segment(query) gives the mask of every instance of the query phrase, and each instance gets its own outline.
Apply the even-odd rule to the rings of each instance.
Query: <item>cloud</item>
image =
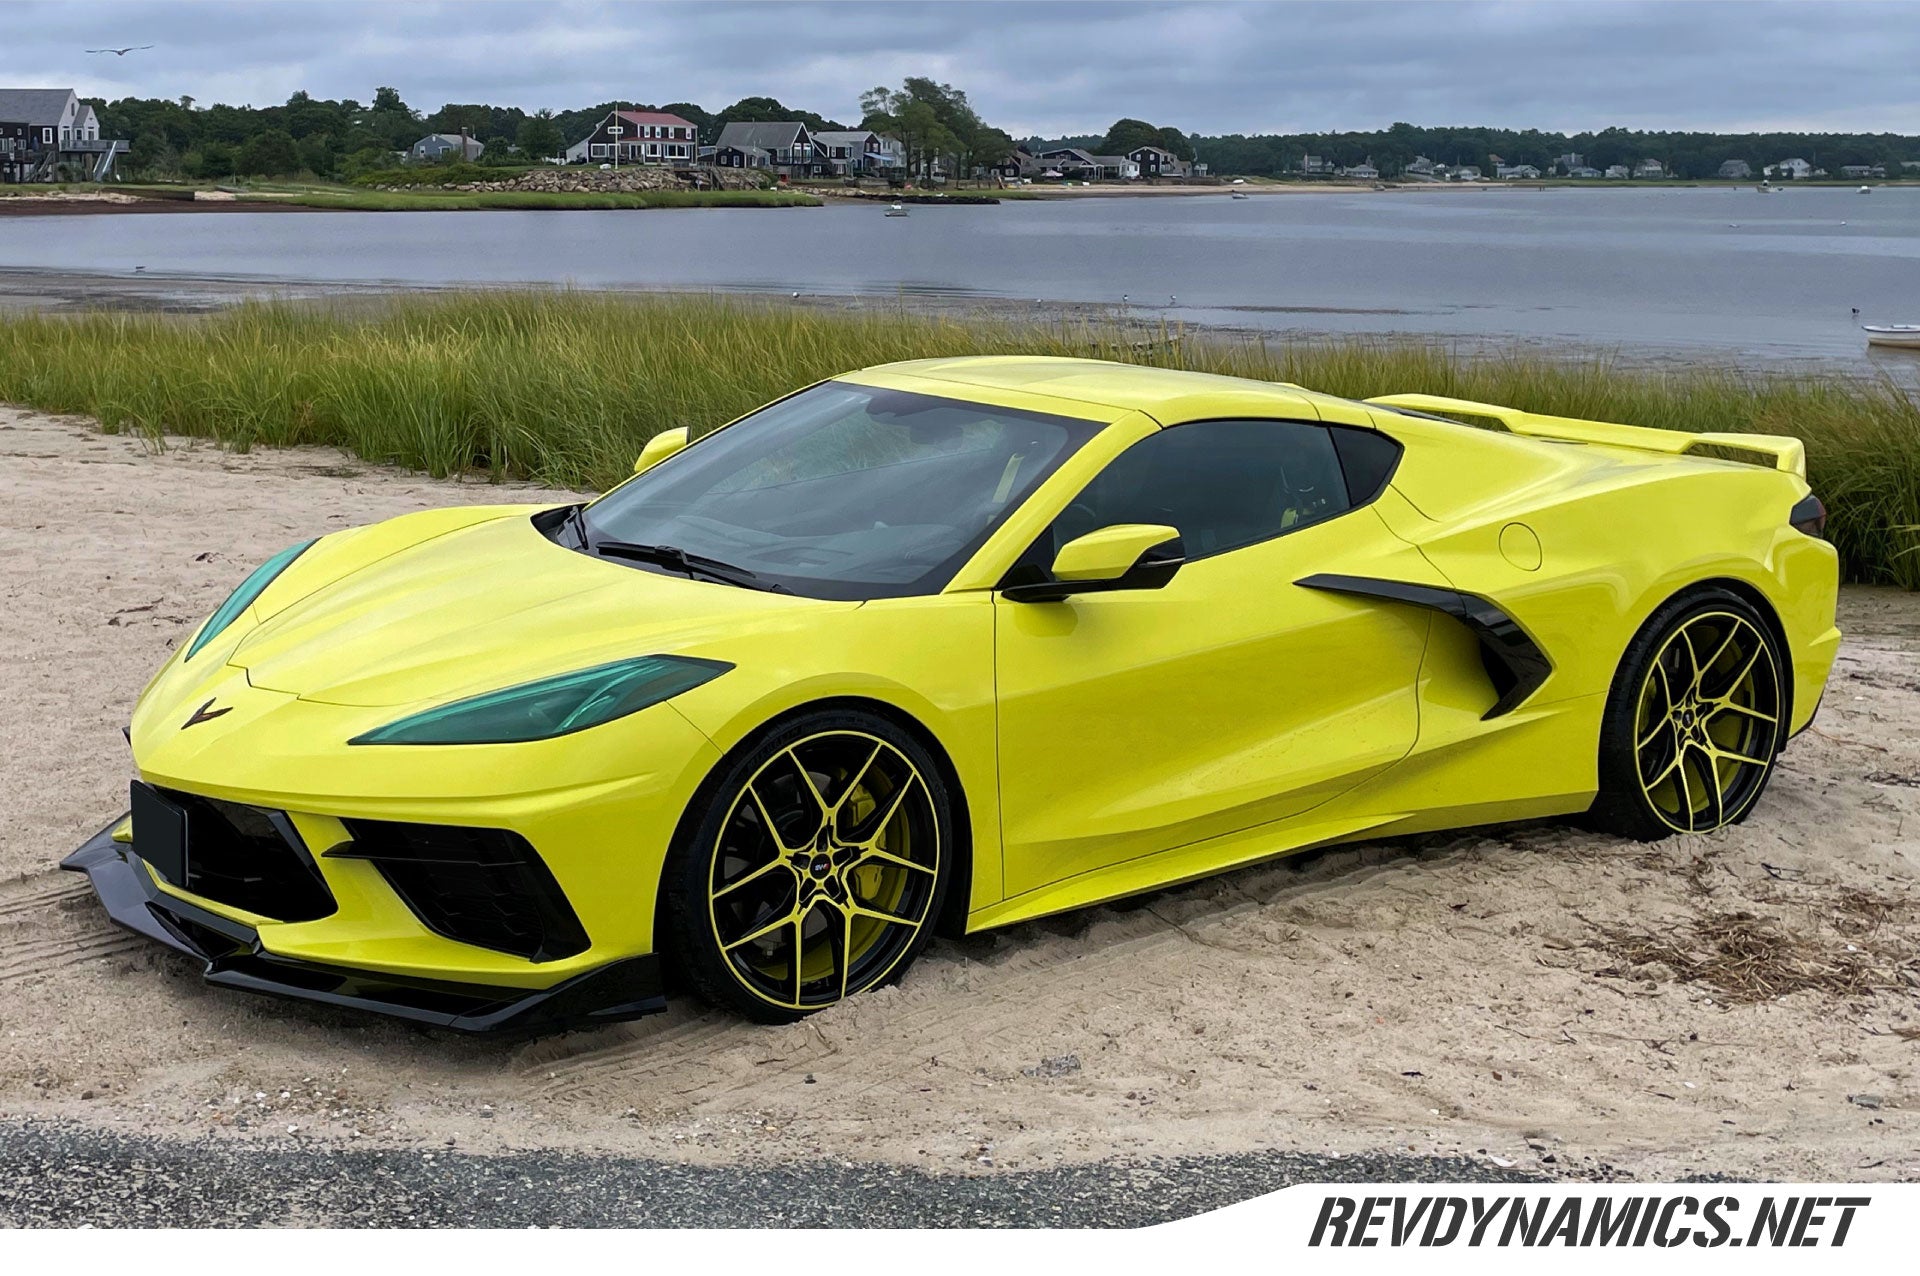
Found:
[[[1576,131],[1593,128],[1909,130],[1920,111],[1920,27],[1907,4],[1463,0],[1459,2],[1227,3],[1205,0],[1128,3],[681,3],[676,0],[450,3],[184,3],[173,0],[38,1],[8,6],[6,77],[108,97],[154,96],[268,105],[297,91],[369,101],[376,85],[394,85],[412,106],[429,112],[448,101],[567,109],[613,99],[696,102],[715,110],[746,95],[765,95],[836,118],[853,119],[862,90],[920,73],[964,87],[984,117],[1017,135],[1101,132],[1120,115],[1205,133],[1376,129],[1396,120]],[[156,43],[156,49],[122,58],[83,54],[91,46]]]

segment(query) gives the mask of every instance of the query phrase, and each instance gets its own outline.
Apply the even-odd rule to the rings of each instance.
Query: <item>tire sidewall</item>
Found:
[[[967,852],[957,842],[952,796],[937,761],[914,735],[886,716],[857,709],[838,708],[795,713],[758,730],[728,753],[703,782],[681,820],[662,871],[656,929],[656,952],[704,1000],[763,1023],[794,1022],[827,1007],[797,1010],[770,1003],[743,986],[714,942],[707,915],[712,850],[742,785],[783,749],[809,737],[836,731],[859,732],[879,738],[904,755],[919,772],[929,796],[942,852],[925,923],[883,977],[848,996],[898,981],[930,942],[955,874],[956,856]]]

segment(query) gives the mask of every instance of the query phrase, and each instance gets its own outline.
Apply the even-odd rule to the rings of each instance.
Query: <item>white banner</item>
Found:
[[[290,1248],[285,1232],[14,1232],[3,1243],[14,1270],[129,1270],[148,1276],[194,1275],[246,1265],[282,1276],[441,1272],[471,1274],[617,1270],[710,1271],[763,1265],[786,1276],[845,1272],[865,1254],[892,1253],[888,1264],[921,1273],[1134,1273],[1182,1276],[1198,1262],[1230,1262],[1233,1270],[1377,1272],[1624,1271],[1909,1271],[1920,1248],[1920,1185],[1688,1185],[1374,1184],[1297,1186],[1195,1217],[1134,1231],[1014,1232],[983,1229],[888,1237],[853,1231],[739,1231],[717,1240],[704,1232],[316,1231]],[[645,1219],[645,1201],[631,1201],[632,1217]]]

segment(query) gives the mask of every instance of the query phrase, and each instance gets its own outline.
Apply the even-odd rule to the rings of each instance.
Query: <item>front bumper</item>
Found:
[[[280,957],[264,951],[255,929],[162,892],[130,844],[114,840],[117,819],[60,862],[63,869],[85,872],[110,917],[118,924],[205,963],[205,979],[213,985],[363,1010],[469,1033],[545,1032],[631,1020],[666,1008],[659,961],[655,955],[628,957],[581,973],[549,988],[536,990],[404,977],[384,972],[365,972]]]

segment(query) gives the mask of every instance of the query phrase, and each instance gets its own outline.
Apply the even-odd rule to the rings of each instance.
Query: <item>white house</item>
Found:
[[[1769,166],[1766,170],[1767,176],[1801,180],[1811,177],[1814,171],[1813,166],[1802,158],[1790,158]]]
[[[1667,173],[1660,161],[1653,159],[1645,159],[1633,167],[1632,176],[1636,179],[1659,179],[1667,177]]]

